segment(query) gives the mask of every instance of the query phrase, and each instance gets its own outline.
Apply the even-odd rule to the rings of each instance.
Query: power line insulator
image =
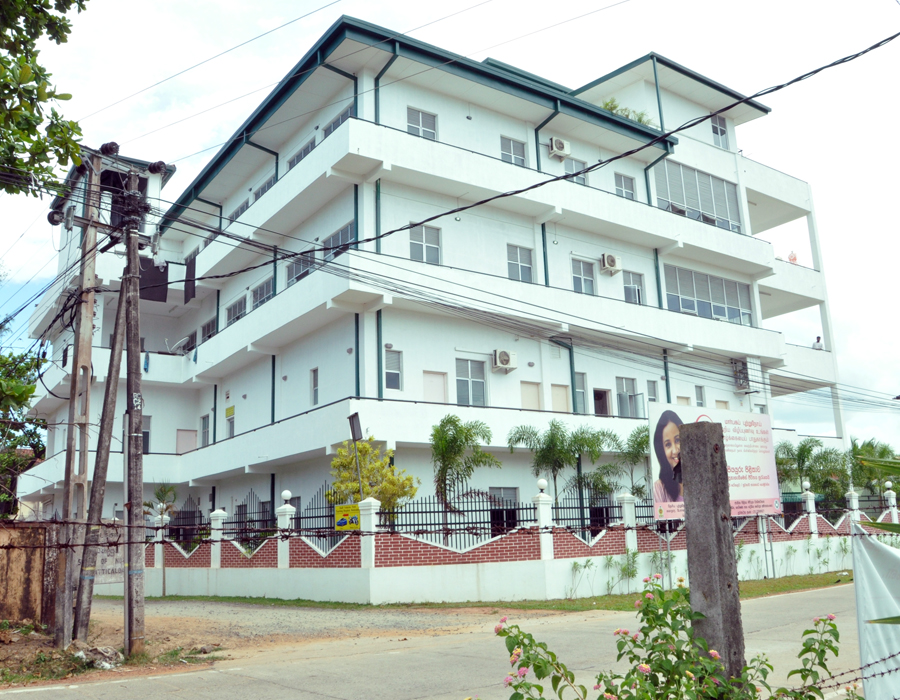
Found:
[[[105,156],[113,156],[118,155],[119,151],[119,145],[115,142],[111,142],[100,145],[100,153]]]
[[[166,169],[166,163],[162,161],[156,161],[158,162],[151,163],[148,167],[148,171],[153,174],[162,174]]]
[[[56,226],[60,225],[65,219],[65,215],[61,212],[57,210],[52,210],[48,213],[47,218],[51,225]]]

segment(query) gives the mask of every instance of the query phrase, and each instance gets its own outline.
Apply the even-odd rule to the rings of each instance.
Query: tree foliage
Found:
[[[894,451],[890,445],[879,441],[873,438],[861,442],[856,438],[851,438],[851,445],[847,454],[853,483],[856,488],[867,487],[879,494],[882,490],[883,483],[886,479],[885,474],[875,465],[879,461],[894,459]]]
[[[0,518],[13,517],[17,511],[17,477],[45,458],[44,429],[45,421],[28,418],[26,414],[29,402],[35,390],[34,384],[43,361],[34,353],[8,353],[0,356],[0,441]]]
[[[463,422],[457,415],[449,414],[432,428],[431,438],[434,473],[435,494],[439,501],[444,504],[445,510],[452,510],[450,496],[455,487],[465,483],[478,467],[501,467],[501,463],[495,456],[482,450],[481,443],[490,443],[492,436],[490,428],[483,421],[473,421]]]
[[[656,126],[646,110],[636,111],[620,105],[614,97],[608,99],[601,104],[602,108],[617,115],[647,126]]]
[[[626,488],[631,495],[644,499],[648,497],[646,458],[649,451],[650,440],[648,425],[635,427],[624,441],[614,431],[601,431],[604,437],[606,451],[612,453],[611,460],[584,474],[584,483],[599,494],[610,494],[618,487],[618,481],[624,477],[629,481]]]
[[[57,44],[66,42],[72,26],[66,14],[72,10],[83,11],[87,0],[1,0],[0,5],[0,190],[12,193],[24,192],[38,195],[42,183],[55,180],[54,170],[57,165],[67,166],[70,161],[80,165],[78,140],[82,132],[76,122],[66,120],[54,106],[57,102],[70,99],[71,95],[59,92],[50,82],[51,75],[39,61],[38,40],[45,36]]]
[[[174,516],[177,512],[175,505],[177,498],[177,491],[175,486],[166,482],[162,482],[154,489],[153,500],[143,502],[144,514],[153,517],[158,517],[161,515],[168,517]]]
[[[369,438],[352,444],[346,440],[331,463],[332,489],[325,495],[332,504],[356,503],[360,501],[360,489],[356,463],[356,450],[358,449],[363,498],[371,497],[380,501],[382,509],[387,511],[397,509],[416,496],[420,481],[393,466],[391,462],[394,450],[388,450],[382,455],[381,448],[375,445],[374,439],[371,435]]]

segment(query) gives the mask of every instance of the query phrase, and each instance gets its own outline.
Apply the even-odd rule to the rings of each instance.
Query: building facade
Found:
[[[144,231],[159,234],[155,267],[167,264],[168,296],[141,302],[145,446],[144,471],[148,498],[155,484],[170,482],[203,511],[239,511],[251,489],[270,510],[283,488],[293,492],[301,509],[322,490],[335,449],[350,437],[346,416],[359,412],[364,432],[395,451],[395,465],[422,480],[420,495],[431,491],[430,429],[449,413],[486,422],[503,469],[476,472],[470,486],[520,501],[534,492],[529,453],[508,451],[506,437],[515,425],[545,429],[550,420],[613,430],[623,437],[644,423],[650,401],[767,413],[773,396],[831,388],[836,435],[843,435],[827,295],[810,188],[806,183],[739,154],[738,127],[770,113],[768,107],[748,100],[673,136],[661,138],[666,129],[723,109],[744,96],[661,56],[650,54],[574,91],[492,59],[477,62],[345,16],[314,45],[171,206],[161,178],[148,176],[148,196],[155,209]],[[49,421],[47,460],[20,479],[20,498],[40,516],[61,510],[71,330],[52,322],[68,286],[61,282],[40,302],[31,319],[31,336],[51,339],[53,361],[43,376],[33,412]],[[123,257],[118,245],[97,258],[104,285],[96,315],[92,412],[99,416]],[[820,308],[824,350],[787,344],[781,334],[762,328],[762,320],[811,307]],[[780,260],[758,234],[799,219],[807,220],[814,270]],[[112,458],[104,517],[122,515],[122,459]],[[77,258],[77,234],[60,253],[60,270]],[[639,121],[614,113],[611,101],[643,116]],[[124,366],[117,405],[124,412]]]

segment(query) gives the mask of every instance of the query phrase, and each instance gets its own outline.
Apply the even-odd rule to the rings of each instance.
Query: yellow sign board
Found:
[[[350,504],[346,505],[335,505],[335,531],[360,530],[360,515],[359,504]]]
[[[226,418],[233,417],[235,413],[235,406],[233,405],[226,407],[226,409],[225,414]]]

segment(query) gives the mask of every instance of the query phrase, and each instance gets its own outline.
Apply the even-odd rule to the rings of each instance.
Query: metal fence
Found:
[[[253,551],[263,543],[268,536],[276,533],[277,527],[271,502],[262,502],[251,488],[243,502],[236,507],[233,517],[224,523],[224,537],[236,541],[244,548]]]
[[[456,550],[463,550],[507,533],[518,527],[537,524],[535,505],[492,495],[487,492],[468,489],[463,485],[450,492],[446,504],[435,496],[418,498],[395,510],[383,510],[379,512],[379,526],[394,532],[406,533],[429,542],[449,547]]]
[[[580,490],[575,486],[566,490],[553,506],[553,516],[555,524],[572,530],[583,540],[588,541],[611,525],[622,521],[622,506],[614,504],[608,495],[600,493],[591,488],[584,488]]]
[[[200,541],[208,538],[210,533],[207,518],[203,515],[198,502],[189,496],[171,518],[164,532],[165,539],[176,543],[185,551],[189,553],[196,549]]]
[[[656,519],[653,500],[643,499],[636,502],[635,506],[636,512],[636,521],[637,525],[655,526]]]
[[[331,487],[326,481],[308,502],[307,506],[301,510],[301,501],[299,497],[291,500],[291,504],[297,509],[290,526],[312,542],[321,550],[328,553],[346,537],[346,533],[335,531],[334,509],[335,505],[328,500],[327,495]]]

